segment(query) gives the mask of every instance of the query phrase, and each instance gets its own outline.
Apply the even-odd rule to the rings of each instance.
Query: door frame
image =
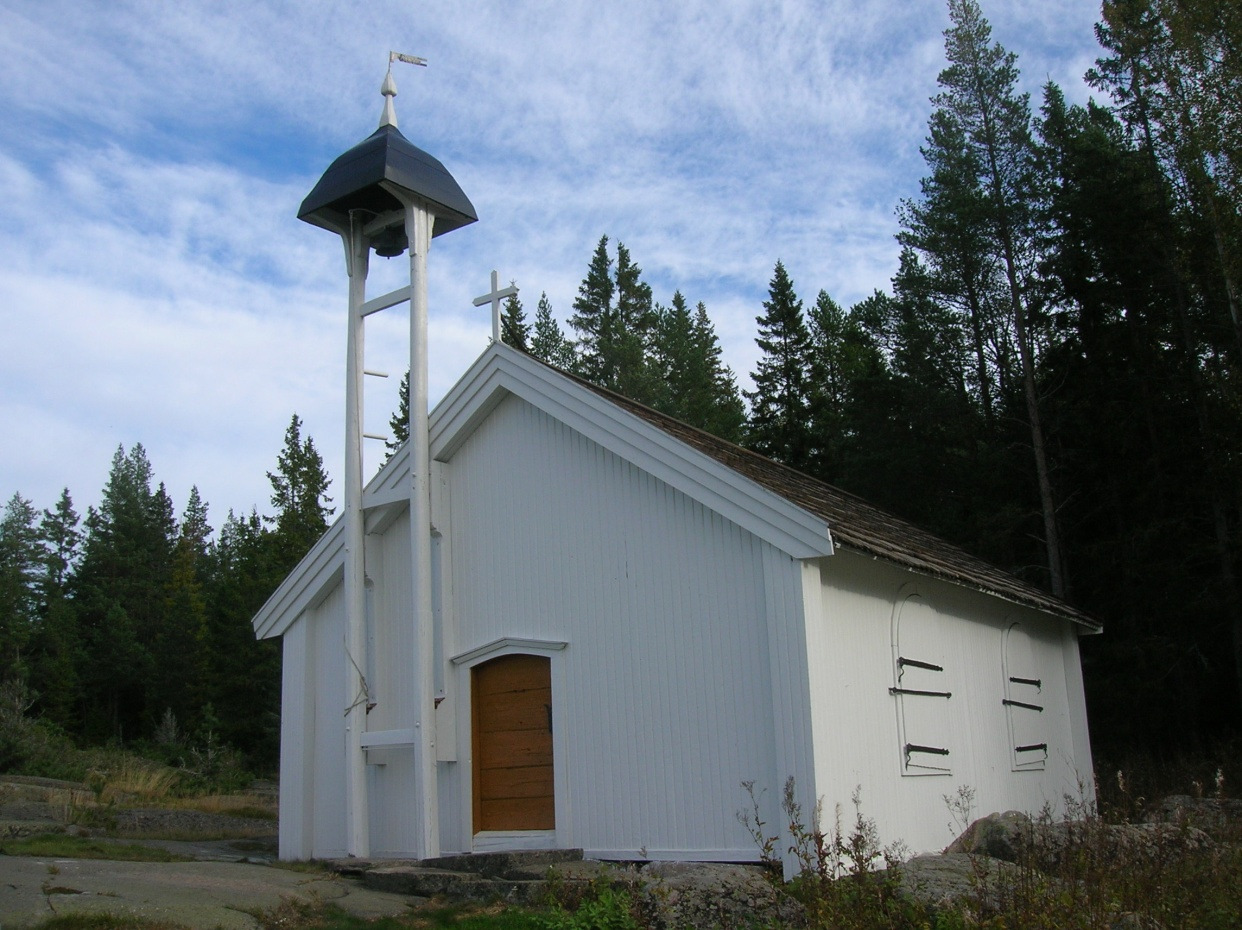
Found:
[[[569,727],[562,725],[567,714],[556,714],[567,707],[562,655],[568,642],[505,637],[452,657],[455,690],[460,699],[457,722],[459,809],[461,834],[465,852],[517,849],[567,847],[572,836],[568,790]],[[553,743],[553,761],[555,829],[550,831],[526,831],[474,833],[474,763],[472,674],[475,666],[509,655],[531,655],[549,659],[553,714],[557,722]]]

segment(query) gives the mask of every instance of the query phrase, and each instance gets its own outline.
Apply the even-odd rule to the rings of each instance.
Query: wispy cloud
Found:
[[[377,90],[389,48],[426,56],[429,70],[398,66],[400,125],[412,141],[441,158],[473,200],[482,220],[434,243],[431,255],[431,392],[437,398],[487,343],[488,314],[471,306],[493,267],[518,282],[530,315],[544,290],[564,321],[595,243],[604,232],[626,243],[662,302],[676,290],[707,304],[734,372],[743,380],[755,362],[754,325],[776,258],[783,259],[806,301],[823,287],[846,305],[887,284],[896,264],[894,207],[917,190],[927,115],[942,57],[943,4],[900,1],[791,0],[536,2],[291,2],[15,0],[0,8],[0,102],[7,124],[0,146],[0,306],[5,332],[0,351],[0,496],[19,490],[47,507],[65,483],[81,502],[95,501],[115,445],[141,441],[178,502],[196,481],[218,523],[227,509],[267,505],[267,479],[291,413],[302,415],[334,474],[341,462],[345,282],[340,242],[295,220],[296,206],[332,158],[371,132],[381,109]],[[1078,0],[1007,1],[985,4],[996,38],[1019,53],[1028,90],[1051,77],[1085,100],[1079,74],[1094,57],[1092,5]],[[384,429],[407,357],[405,317],[396,311],[368,323],[368,364],[394,375],[368,384],[367,428]],[[371,292],[396,286],[405,262],[376,260]]]

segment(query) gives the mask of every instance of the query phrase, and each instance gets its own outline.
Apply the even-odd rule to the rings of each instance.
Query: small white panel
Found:
[[[370,731],[362,734],[361,739],[362,748],[370,748],[387,747],[391,748],[402,747],[414,747],[416,734],[414,728],[377,731]]]
[[[457,743],[455,703],[451,697],[444,697],[435,708],[437,762],[456,762],[458,758],[457,751]]]

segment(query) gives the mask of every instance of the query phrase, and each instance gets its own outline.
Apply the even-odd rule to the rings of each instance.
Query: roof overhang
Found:
[[[833,542],[827,522],[693,448],[571,378],[502,343],[492,343],[429,415],[431,456],[437,462],[448,462],[496,407],[509,397],[519,398],[796,559],[819,558],[833,554]],[[343,521],[339,518],[255,615],[253,626],[260,639],[280,635],[308,608],[319,602],[343,576]],[[363,498],[369,532],[377,532],[408,506],[408,447],[400,448],[367,485]]]
[[[472,366],[437,407],[430,422],[431,455],[437,460],[448,461],[489,413],[508,396],[518,397],[623,459],[797,559],[831,556],[833,543],[827,522],[690,446],[569,377],[502,343],[494,343]]]

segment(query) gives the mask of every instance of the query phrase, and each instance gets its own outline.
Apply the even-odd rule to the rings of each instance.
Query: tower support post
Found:
[[[404,197],[405,226],[409,244],[410,278],[410,371],[409,382],[410,518],[415,636],[413,711],[416,738],[415,757],[415,788],[419,811],[418,856],[423,859],[440,856],[440,844],[435,711],[435,669],[432,585],[431,489],[428,414],[428,315],[427,256],[432,236],[434,216],[415,198]]]
[[[344,509],[345,541],[344,591],[346,612],[345,633],[345,810],[347,855],[359,857],[370,856],[369,811],[365,752],[362,746],[369,696],[364,670],[366,665],[364,517],[362,503],[362,436],[364,357],[364,318],[362,309],[365,299],[370,247],[359,222],[351,217],[348,231],[341,231],[345,241],[349,279],[349,297],[346,371]]]

